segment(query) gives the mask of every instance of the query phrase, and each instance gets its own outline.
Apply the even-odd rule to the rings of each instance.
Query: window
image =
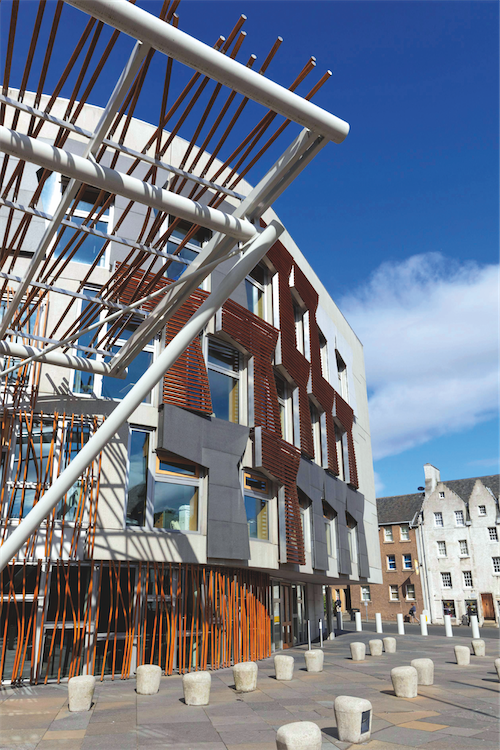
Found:
[[[319,412],[316,406],[310,401],[309,403],[312,428],[314,451],[314,461],[322,467],[322,451],[321,428],[321,420]]]
[[[328,350],[328,345],[325,337],[322,332],[318,329],[319,342],[320,350],[320,357],[321,369],[322,375],[325,380],[329,381],[329,373]]]
[[[297,487],[300,509],[302,530],[305,550],[307,553],[311,553],[312,549],[312,522],[311,517],[312,509],[311,511],[312,501]]]
[[[142,527],[146,525],[147,490],[148,484],[148,472],[150,431],[131,428],[129,439],[129,457],[126,511],[126,525]]]
[[[390,570],[396,570],[396,559],[395,555],[388,555],[387,558],[387,569]]]
[[[109,233],[111,224],[110,219],[110,207],[102,208],[109,198],[109,194],[103,193],[96,188],[86,185],[72,214],[65,217],[78,226],[85,225],[106,235]],[[87,233],[80,233],[75,236],[75,231],[67,226],[54,249],[55,258],[62,254],[69,243],[70,247],[65,251],[65,257],[72,255],[71,260],[91,266],[100,255],[97,266],[106,266],[106,253],[101,253],[106,242],[106,238]],[[62,178],[61,183],[62,193],[64,193],[69,182],[66,178]],[[54,187],[57,191],[57,182]]]
[[[215,417],[235,423],[239,423],[239,407],[240,353],[234,348],[220,340],[210,338],[208,342],[208,359],[207,368],[213,409]]]
[[[465,587],[471,587],[473,586],[472,573],[471,571],[463,571],[464,588]]]
[[[496,527],[489,527],[488,529],[489,537],[490,541],[498,541],[498,533]]]
[[[156,461],[156,470],[154,486],[153,511],[153,528],[173,531],[198,531],[199,517],[200,468],[195,464],[183,458],[167,452],[158,451]]]
[[[486,506],[484,505],[479,505],[478,508],[478,512],[479,516],[485,516],[487,515]]]
[[[90,425],[75,419],[73,423],[69,422],[66,427],[64,436],[63,453],[63,468],[67,467],[88,441],[90,437]],[[64,518],[65,521],[75,521],[82,498],[83,493],[84,477],[79,477],[56,507],[56,518],[60,519]]]
[[[409,525],[407,524],[402,524],[400,527],[400,537],[401,541],[409,541],[410,539],[410,534]]]
[[[416,596],[415,595],[415,585],[413,584],[406,584],[405,588],[406,594],[406,599],[409,600],[415,600]]]
[[[434,523],[435,527],[442,527],[444,526],[443,519],[443,514],[440,512],[435,512],[434,515]]]
[[[134,358],[129,364],[127,374],[125,379],[110,378],[112,377],[102,377],[101,394],[102,398],[118,399],[123,399],[137,382],[144,373],[152,364],[154,357],[154,342],[153,340],[146,344],[143,348]],[[117,331],[118,337],[111,349],[113,355],[117,354],[121,348],[132,335],[138,327],[140,321],[132,319],[127,324],[122,330]],[[151,392],[143,399],[143,403],[151,403]]]
[[[452,586],[451,573],[447,572],[441,572],[442,587],[447,588],[452,588]]]
[[[325,532],[327,548],[327,553],[329,557],[336,557],[337,551],[336,545],[337,525],[337,515],[330,505],[323,500],[323,514],[325,526]]]
[[[399,601],[399,590],[397,585],[391,585],[389,588],[390,596],[390,600],[393,601]]]
[[[358,531],[357,524],[355,520],[350,514],[346,512],[346,523],[348,530],[348,539],[350,554],[350,558],[352,563],[358,564]]]
[[[384,527],[384,542],[393,542],[393,530],[391,526],[387,526],[389,527]]]
[[[337,349],[335,352],[336,358],[338,378],[337,387],[337,391],[342,398],[346,401],[348,401],[348,393],[347,370],[346,365]]]
[[[275,380],[280,414],[280,418],[282,438],[288,442],[293,444],[293,429],[292,406],[292,400],[290,396],[290,389],[287,382],[279,374],[275,372]]]
[[[463,556],[468,556],[469,552],[468,551],[468,545],[467,540],[459,540],[459,545],[460,555]]]
[[[251,272],[245,281],[245,287],[248,310],[252,312],[260,318],[265,319],[265,288],[267,277],[267,270],[263,264],[258,264]]]
[[[168,240],[166,250],[167,252],[187,261],[191,261],[196,258],[203,244],[210,239],[212,233],[207,229],[200,227],[188,240],[183,247],[179,250],[179,246],[194,226],[188,222],[171,217],[169,223],[169,227],[175,222],[176,224]],[[166,277],[172,280],[177,280],[183,272],[187,264],[175,261],[172,261],[166,271]]]
[[[463,511],[455,511],[455,520],[456,526],[464,526],[465,524],[464,519],[464,515]]]
[[[10,500],[4,503],[4,507],[8,512],[10,518],[24,518],[29,512],[42,493],[51,483],[55,466],[54,462],[50,460],[51,449],[56,440],[57,432],[57,427],[52,420],[46,422],[37,417],[24,417],[15,427],[10,456],[6,470],[6,480],[5,485],[10,494]]]
[[[500,573],[500,557],[493,557],[492,559],[493,565],[493,569],[494,573]]]
[[[348,445],[347,440],[347,433],[335,423],[335,428],[334,426],[335,433],[337,457],[339,473],[338,478],[344,481],[349,481]]]
[[[411,554],[404,554],[402,557],[403,565],[403,569],[406,570],[411,570],[412,568],[412,559]]]
[[[361,600],[363,601],[367,601],[367,602],[371,601],[370,592],[370,586],[362,586],[360,587],[361,591]]]
[[[444,541],[439,541],[437,542],[438,556],[446,557],[447,553],[446,546],[446,542]]]
[[[265,541],[269,539],[269,502],[268,498],[269,492],[269,483],[267,479],[255,474],[244,473],[244,496],[249,535],[250,539],[256,539]]]
[[[305,336],[305,327],[306,323],[303,309],[299,305],[296,301],[293,301],[293,307],[296,336],[296,347],[299,352],[305,356],[306,355]]]
[[[441,491],[439,493],[439,497],[440,499],[444,499],[445,497],[445,493]]]

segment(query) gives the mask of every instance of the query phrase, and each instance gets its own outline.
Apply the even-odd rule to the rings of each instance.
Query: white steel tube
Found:
[[[423,612],[420,616],[420,622],[421,634],[422,636],[426,636],[428,635],[427,622],[426,616]]]
[[[307,623],[308,641],[308,649],[311,650],[311,637],[310,624],[310,620],[308,620]]]
[[[140,40],[161,52],[263,105],[336,143],[342,143],[349,131],[349,125],[344,121],[270,80],[210,47],[142,9],[123,0],[65,0],[71,5],[136,39]]]
[[[320,644],[320,648],[323,648],[323,623],[321,619],[319,621],[319,626]]]
[[[478,619],[477,615],[471,615],[470,618],[470,623],[472,631],[472,638],[475,639],[479,639],[480,637],[480,633],[478,623]]]
[[[355,616],[355,628],[356,632],[362,632],[362,622],[361,613],[356,611]]]
[[[58,352],[53,352],[47,353],[43,350],[31,346],[23,345],[6,341],[0,341],[0,356],[10,356],[27,360],[28,358],[37,360],[37,361],[62,367],[104,375],[109,375],[111,368],[111,364],[107,364],[103,362]],[[126,375],[126,371],[122,371],[114,376],[123,379]],[[23,362],[18,366],[22,366],[27,363]]]
[[[403,635],[405,634],[404,621],[403,614],[401,613],[397,613],[397,619],[398,633],[399,635]]]
[[[234,290],[263,257],[283,231],[283,226],[278,222],[273,220],[254,241],[248,244],[243,255],[235,264],[214,292],[212,292],[181,330],[146,371],[86,444],[17,527],[0,548],[0,572],[18,552],[27,539],[32,535],[59,501],[141,403],[144,398],[159,381],[191,342],[203,329]]]
[[[445,635],[447,637],[453,637],[453,633],[451,621],[451,617],[448,613],[444,615]]]
[[[375,613],[376,632],[379,633],[383,633],[382,621],[381,614],[379,613]]]
[[[87,183],[105,191],[123,196],[128,199],[170,213],[192,223],[197,224],[233,237],[238,240],[245,241],[255,236],[256,231],[253,225],[245,219],[238,219],[218,209],[211,208],[161,188],[145,183],[139,179],[104,166],[79,156],[4,127],[0,125],[0,151],[10,155],[36,164],[49,170],[61,173],[79,182]]]

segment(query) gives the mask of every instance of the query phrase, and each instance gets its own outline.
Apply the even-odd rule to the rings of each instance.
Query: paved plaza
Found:
[[[323,731],[323,749],[358,747],[338,740],[333,708],[334,699],[340,695],[359,696],[371,701],[374,713],[371,740],[361,747],[373,750],[400,750],[423,747],[427,750],[458,750],[462,748],[499,750],[499,684],[493,661],[499,655],[498,640],[486,639],[486,658],[471,657],[471,666],[462,668],[455,665],[453,645],[470,645],[470,638],[408,635],[397,637],[397,653],[367,658],[364,663],[352,663],[348,644],[357,639],[367,643],[373,633],[346,633],[325,644],[325,666],[323,674],[309,674],[305,671],[304,646],[287,651],[295,657],[295,676],[292,682],[276,682],[272,658],[259,662],[258,690],[252,693],[239,694],[234,691],[231,668],[213,672],[210,705],[206,707],[187,707],[182,700],[182,677],[163,677],[158,695],[137,697],[134,679],[98,683],[91,712],[70,714],[67,708],[67,684],[16,688],[5,687],[0,693],[0,750],[140,750],[147,748],[174,748],[187,750],[275,750],[276,729],[286,723],[305,720],[315,722]],[[420,656],[431,657],[435,664],[435,685],[420,688],[416,699],[396,698],[391,687],[390,670]]]

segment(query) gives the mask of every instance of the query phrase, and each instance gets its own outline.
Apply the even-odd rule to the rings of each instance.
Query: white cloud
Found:
[[[374,471],[375,490],[376,496],[377,497],[382,497],[382,494],[385,488],[385,486],[378,472]]]
[[[498,311],[499,267],[494,265],[480,266],[473,262],[460,264],[437,253],[414,255],[401,263],[383,263],[362,287],[340,301],[340,307],[364,345],[367,379],[370,396],[370,417],[374,458],[378,459],[396,454],[444,434],[470,427],[497,414],[498,399]]]

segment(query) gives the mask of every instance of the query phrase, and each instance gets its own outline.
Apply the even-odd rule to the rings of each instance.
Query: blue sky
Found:
[[[220,33],[227,35],[241,13],[249,17],[244,27],[248,35],[239,60],[254,52],[261,62],[278,34],[285,39],[266,75],[288,86],[311,55],[317,58],[317,68],[300,92],[304,94],[327,68],[334,74],[313,101],[351,123],[351,132],[342,145],[329,145],[274,206],[283,221],[364,343],[370,400],[372,437],[379,495],[411,493],[423,482],[423,463],[431,462],[440,468],[443,479],[483,475],[498,472],[497,364],[498,263],[498,2],[465,1],[400,2],[311,0],[299,2],[256,0],[182,0],[179,10],[180,28],[212,45]],[[142,96],[141,117],[154,120],[158,96],[146,89]],[[65,7],[62,21],[70,39],[75,10]],[[94,104],[105,103],[106,82],[89,97]],[[125,44],[114,57],[117,71],[131,48]],[[159,2],[137,2],[152,12],[158,12]],[[56,63],[49,72],[49,81],[60,73]],[[33,4],[21,3],[23,13]]]

